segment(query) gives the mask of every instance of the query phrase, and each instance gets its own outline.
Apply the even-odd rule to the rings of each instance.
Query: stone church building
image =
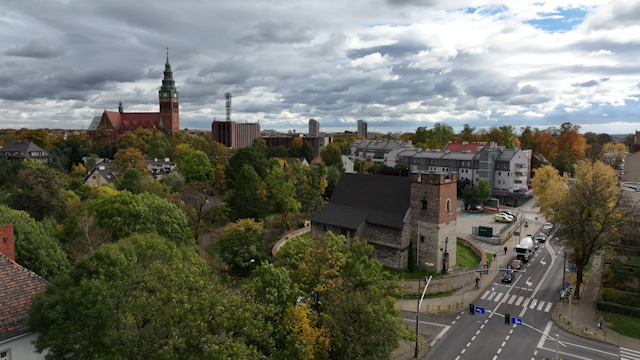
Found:
[[[88,129],[88,133],[92,140],[95,140],[98,129],[103,128],[109,132],[111,141],[117,141],[121,135],[127,132],[133,132],[138,128],[176,131],[180,129],[179,120],[179,95],[173,78],[173,74],[167,52],[167,59],[165,64],[164,77],[162,81],[162,85],[159,91],[159,112],[143,113],[124,112],[122,102],[119,103],[119,111],[104,111],[101,116],[95,116]]]
[[[399,269],[407,269],[410,243],[414,246],[414,256],[419,256],[418,263],[420,268],[426,269],[425,263],[434,263],[433,271],[447,271],[455,265],[457,236],[456,229],[457,218],[456,207],[458,174],[452,171],[447,178],[444,174],[429,171],[410,174],[410,178],[376,175],[343,174],[327,206],[311,217],[311,238],[317,238],[329,230],[337,235],[343,235],[348,239],[355,238],[364,239],[374,247],[373,256],[384,265]]]

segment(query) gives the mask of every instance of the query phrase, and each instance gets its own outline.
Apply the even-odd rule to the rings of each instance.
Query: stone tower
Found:
[[[169,60],[168,49],[167,50],[167,58],[165,66],[164,77],[162,81],[162,85],[159,91],[160,121],[160,127],[173,131],[179,130],[179,98]]]
[[[410,174],[411,184],[411,196],[410,200],[411,212],[411,240],[416,247],[414,256],[419,256],[418,261],[419,268],[429,270],[433,272],[446,272],[456,264],[456,251],[457,235],[456,231],[457,215],[457,188],[458,172],[452,172],[448,178],[442,173],[431,171],[414,173]],[[433,263],[433,267],[427,267],[425,263]]]

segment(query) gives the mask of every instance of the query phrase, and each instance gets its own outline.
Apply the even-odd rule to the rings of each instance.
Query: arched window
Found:
[[[451,211],[451,200],[447,199],[446,205],[446,209],[447,211]]]

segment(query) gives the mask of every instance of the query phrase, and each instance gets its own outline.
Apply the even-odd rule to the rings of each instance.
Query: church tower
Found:
[[[167,130],[175,131],[179,130],[179,98],[169,61],[168,48],[167,49],[167,58],[165,66],[164,77],[162,81],[162,86],[159,92],[160,120],[160,128],[169,129]]]

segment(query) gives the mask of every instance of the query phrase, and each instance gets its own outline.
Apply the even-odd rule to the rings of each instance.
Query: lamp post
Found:
[[[420,311],[421,303],[424,297],[427,288],[431,279],[431,277],[427,278],[429,279],[425,278],[425,287],[423,291],[422,295],[417,305],[416,322],[416,335],[415,354],[415,358],[418,358],[418,354],[419,330]],[[419,290],[420,284],[419,282],[418,286],[418,290]],[[420,279],[421,283],[422,279]]]
[[[435,264],[428,262],[424,264],[427,266],[427,277],[429,277],[429,269],[434,266],[435,266]]]
[[[255,262],[254,258],[253,260],[252,258],[250,261],[249,271],[250,269],[250,276],[251,278],[252,267]]]

